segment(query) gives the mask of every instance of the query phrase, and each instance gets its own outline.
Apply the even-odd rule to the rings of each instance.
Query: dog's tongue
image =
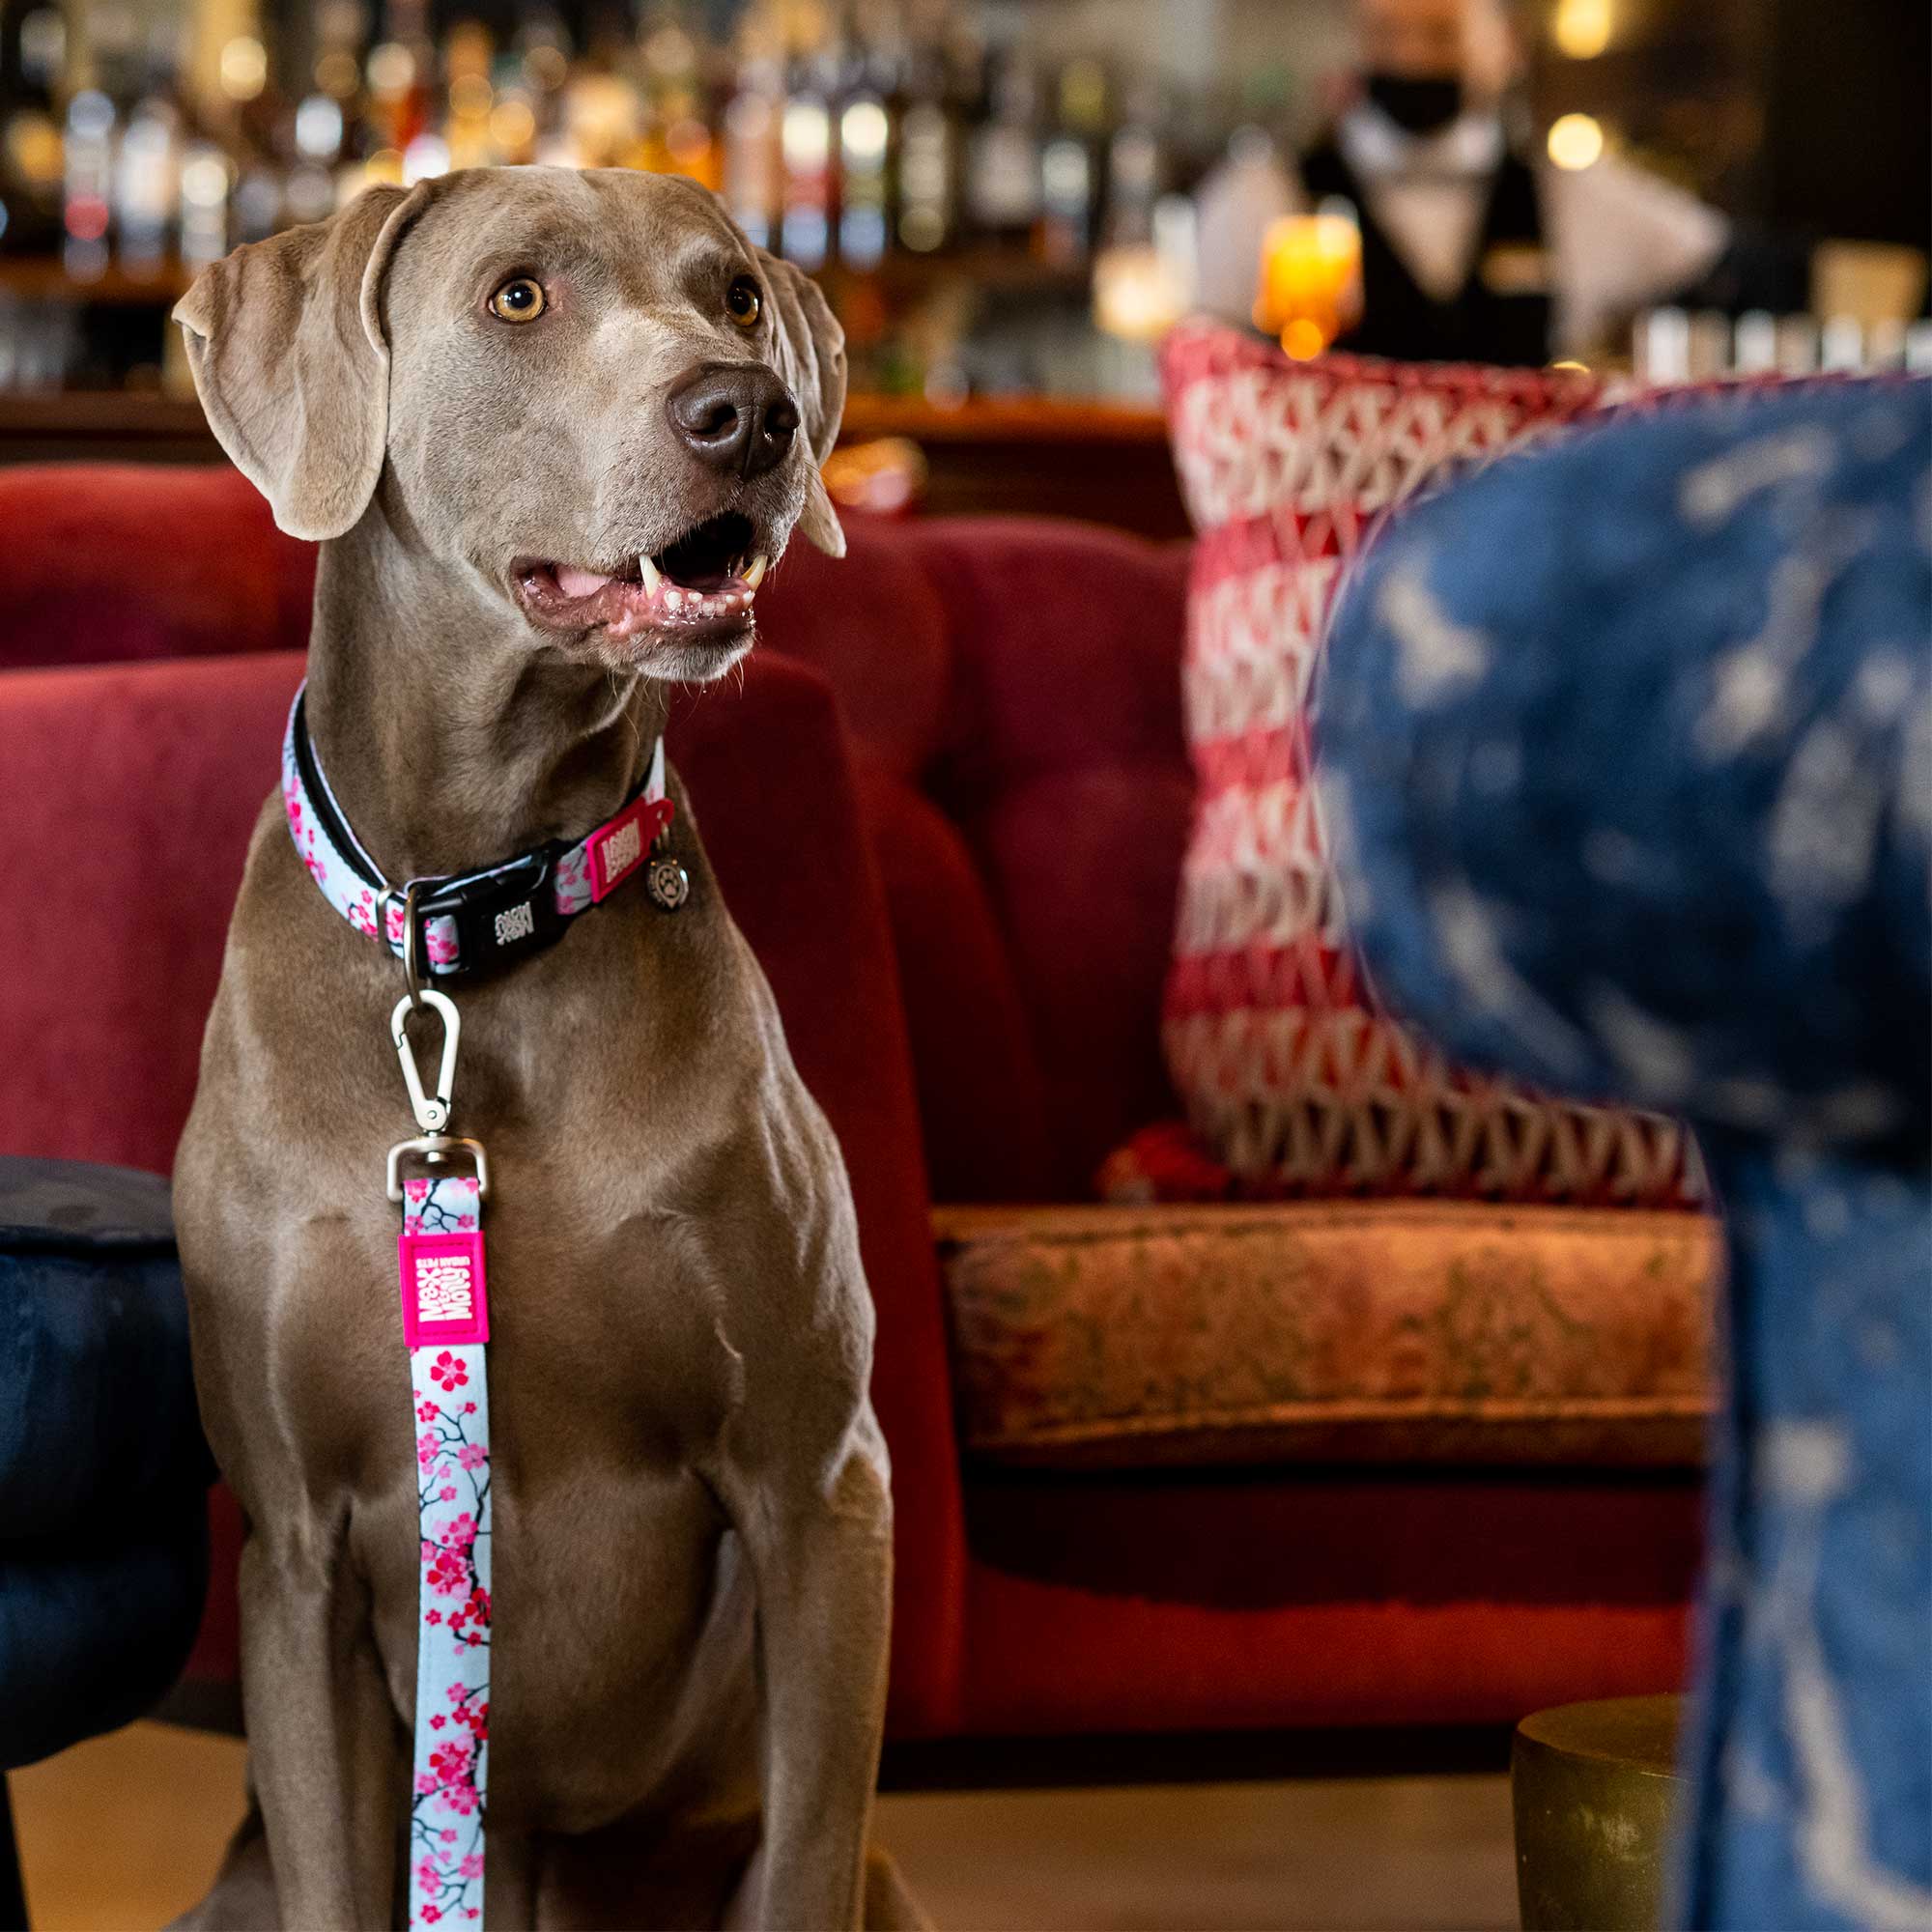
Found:
[[[555,582],[565,596],[572,598],[587,597],[602,589],[613,580],[609,577],[565,564],[555,566]]]

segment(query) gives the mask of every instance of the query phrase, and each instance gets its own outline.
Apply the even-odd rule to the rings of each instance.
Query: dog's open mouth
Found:
[[[754,598],[771,561],[765,552],[753,550],[757,536],[751,519],[733,510],[707,519],[654,554],[633,556],[615,571],[604,572],[561,561],[524,559],[512,571],[525,605],[538,620],[574,630],[601,625],[612,639],[623,639],[648,628],[693,639],[721,641],[747,629],[753,621]]]

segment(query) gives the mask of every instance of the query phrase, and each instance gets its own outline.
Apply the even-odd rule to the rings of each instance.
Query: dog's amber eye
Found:
[[[500,320],[516,324],[530,322],[543,313],[547,305],[547,298],[541,285],[531,277],[520,276],[506,281],[494,292],[488,303],[491,312]]]
[[[761,311],[762,299],[758,285],[752,277],[741,275],[733,280],[726,291],[725,305],[730,319],[740,327],[748,329],[757,324]]]

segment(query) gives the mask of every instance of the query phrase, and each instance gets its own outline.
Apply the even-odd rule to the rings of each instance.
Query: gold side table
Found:
[[[1674,1695],[1580,1702],[1548,1710],[1525,1719],[1515,1733],[1511,1776],[1520,1918],[1524,1932],[1654,1932],[1660,1926],[1677,1807],[1687,1789],[1675,1767],[1684,1699]]]

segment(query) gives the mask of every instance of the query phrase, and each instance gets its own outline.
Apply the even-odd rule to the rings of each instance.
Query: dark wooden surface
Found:
[[[923,510],[933,515],[994,513],[1076,517],[1161,539],[1186,536],[1188,527],[1160,416],[1155,411],[1039,400],[971,401],[952,410],[892,398],[854,396],[848,404],[841,440],[848,444],[899,436],[919,445],[927,466]],[[68,393],[0,395],[0,463],[90,462],[206,463],[222,457],[194,400],[150,393]]]

